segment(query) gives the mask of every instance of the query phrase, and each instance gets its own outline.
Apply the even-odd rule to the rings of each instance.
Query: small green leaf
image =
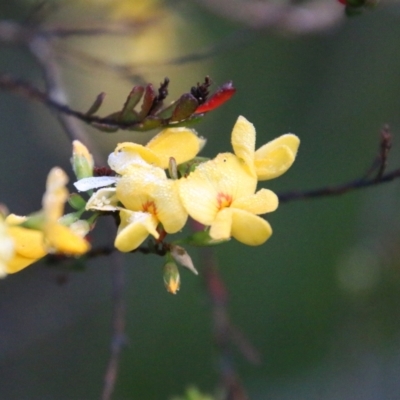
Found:
[[[210,237],[208,230],[204,230],[206,231],[200,231],[196,232],[193,234],[182,240],[183,243],[193,246],[202,247],[207,246],[211,246],[221,244],[231,239],[223,240],[216,240]]]

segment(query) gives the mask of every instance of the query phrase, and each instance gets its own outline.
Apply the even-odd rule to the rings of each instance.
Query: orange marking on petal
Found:
[[[218,207],[219,210],[230,206],[232,202],[232,196],[228,194],[222,193],[218,193],[217,197]]]
[[[142,207],[143,211],[147,212],[153,215],[157,215],[157,208],[154,202],[155,201],[148,201],[142,205]]]

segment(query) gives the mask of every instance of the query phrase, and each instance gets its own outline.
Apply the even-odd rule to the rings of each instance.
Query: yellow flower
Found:
[[[18,216],[14,214],[8,215],[5,221],[7,225],[7,233],[13,240],[15,248],[15,252],[13,257],[7,264],[7,273],[13,273],[17,272],[33,263],[43,257],[48,253],[58,252],[70,255],[80,255],[86,253],[90,247],[88,243],[82,236],[87,235],[87,230],[82,230],[82,224],[73,224],[69,227],[62,225],[59,221],[63,214],[64,210],[64,205],[68,196],[68,192],[65,186],[68,180],[67,176],[63,170],[59,168],[53,168],[48,175],[46,186],[46,191],[43,197],[42,203],[43,209],[34,216],[36,220],[37,227],[25,227],[24,224],[29,222],[29,217]]]
[[[44,245],[44,236],[42,231],[26,228],[19,225],[26,221],[27,217],[11,214],[7,216],[5,221],[8,226],[7,232],[13,240],[15,248],[14,256],[12,258],[7,264],[7,273],[16,273],[42,258],[48,253]]]
[[[231,140],[234,151],[237,157],[241,158],[244,162],[247,169],[251,174],[255,174],[258,180],[267,180],[275,178],[286,172],[294,162],[300,142],[297,136],[292,134],[286,134],[279,137],[274,140],[267,143],[255,151],[256,132],[254,126],[243,116],[240,115],[232,131]]]
[[[90,246],[86,240],[78,234],[74,232],[73,228],[62,225],[59,221],[64,212],[64,206],[68,196],[68,192],[66,185],[68,181],[68,177],[62,169],[58,168],[53,168],[48,175],[46,186],[46,191],[43,197],[42,203],[45,223],[43,227],[44,241],[49,252],[59,252],[70,255],[80,255],[85,253],[89,250]]]
[[[72,165],[76,178],[80,179],[93,176],[94,161],[92,156],[85,145],[83,145],[79,140],[74,140],[72,144],[73,144],[73,154],[71,160]]]
[[[278,206],[278,197],[271,191],[263,188],[256,193],[257,178],[249,172],[245,161],[230,153],[224,153],[219,155],[214,159],[199,165],[189,176],[178,181],[181,200],[189,215],[197,221],[210,227],[210,237],[216,240],[225,240],[233,237],[247,245],[259,245],[265,242],[273,232],[269,223],[256,215],[274,211]]]
[[[118,173],[122,175],[138,163],[141,163],[141,159],[148,163],[166,170],[169,165],[170,156],[174,158],[177,164],[183,163],[192,159],[198,154],[205,144],[205,139],[197,136],[196,131],[186,128],[166,128],[157,135],[145,146],[139,144],[128,142],[120,143],[109,157],[109,166]],[[117,153],[124,153],[123,158]]]
[[[180,201],[178,189],[178,182],[168,179],[163,169],[143,163],[143,165],[137,165],[132,170],[116,180],[116,188],[106,188],[98,190],[89,200],[86,208],[104,211],[120,211],[120,223],[115,241],[116,248],[123,252],[132,251],[142,244],[149,234],[158,239],[160,235],[156,228],[161,223],[166,233],[175,233],[182,229],[187,219],[187,214]]]
[[[6,276],[8,272],[8,267],[10,262],[14,256],[15,252],[15,247],[14,242],[12,238],[8,232],[8,228],[3,216],[1,216],[0,219],[0,279]]]

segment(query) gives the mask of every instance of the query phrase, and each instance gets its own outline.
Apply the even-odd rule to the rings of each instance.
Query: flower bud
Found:
[[[68,199],[68,202],[70,206],[76,210],[81,210],[85,208],[86,204],[85,198],[84,200],[83,197],[76,193],[71,193]]]
[[[173,261],[169,261],[164,265],[163,270],[163,277],[165,286],[168,292],[172,294],[176,294],[180,287],[180,278],[179,271],[177,266]]]
[[[72,166],[75,174],[78,180],[83,178],[92,177],[93,175],[93,171],[94,163],[93,158],[86,147],[78,140],[73,140],[73,155],[71,159]]]
[[[171,253],[170,253],[174,260],[180,264],[182,266],[188,269],[196,275],[198,275],[198,272],[194,266],[193,262],[190,256],[184,248],[180,246],[173,244],[175,245],[171,245]]]

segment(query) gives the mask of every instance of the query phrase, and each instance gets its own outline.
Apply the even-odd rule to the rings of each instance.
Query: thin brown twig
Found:
[[[280,203],[311,198],[316,198],[339,195],[347,193],[351,191],[378,185],[392,181],[400,177],[400,168],[394,170],[390,172],[385,173],[387,163],[392,141],[392,136],[387,125],[381,130],[381,137],[379,154],[372,164],[372,166],[363,177],[341,184],[334,186],[328,186],[316,189],[301,191],[290,191],[278,194]],[[376,171],[377,171],[375,176],[370,177]]]
[[[110,353],[110,357],[106,369],[104,377],[104,384],[101,397],[102,400],[111,400],[113,392],[114,392],[118,374],[121,352],[127,341],[125,330],[126,322],[126,309],[124,295],[124,288],[125,284],[124,271],[121,253],[115,252],[111,259],[111,272],[112,286],[113,290],[112,295],[113,300],[112,333]]]
[[[213,334],[215,345],[218,351],[219,371],[224,400],[248,400],[248,396],[235,369],[232,359],[232,342],[236,343],[239,349],[246,358],[251,361],[260,359],[257,352],[244,337],[242,333],[235,327],[231,323],[227,307],[228,301],[228,292],[222,279],[218,271],[216,260],[211,248],[204,249],[204,250],[204,259],[207,260],[204,271],[204,276],[206,288],[211,304],[213,327]]]

